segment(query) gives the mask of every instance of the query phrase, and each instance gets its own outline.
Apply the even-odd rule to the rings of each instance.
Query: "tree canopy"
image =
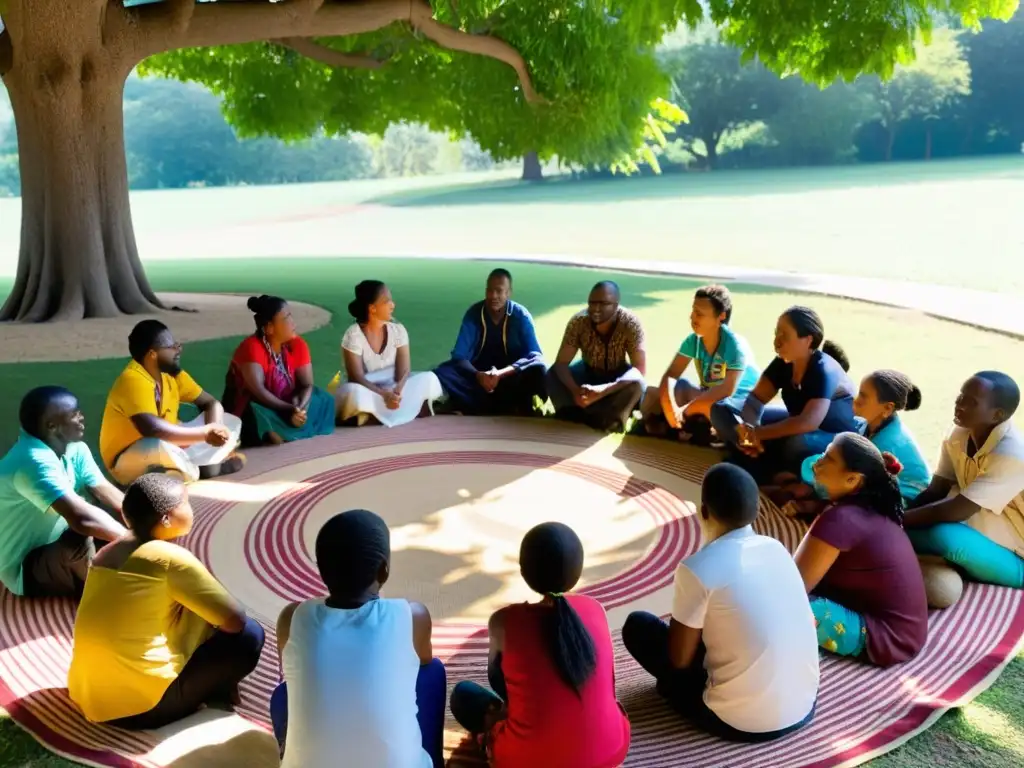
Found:
[[[722,27],[724,36],[745,58],[756,57],[777,73],[796,73],[819,85],[867,72],[890,76],[898,63],[911,60],[918,31],[930,32],[936,13],[954,13],[968,27],[987,17],[1009,18],[1018,0],[873,0],[869,2],[739,3],[728,0],[504,0],[413,0],[412,5],[436,25],[426,29],[415,13],[364,33],[346,36],[278,37],[228,47],[183,49],[157,56],[142,65],[145,72],[201,82],[224,97],[226,115],[241,134],[300,138],[322,129],[338,135],[351,131],[382,133],[389,123],[407,119],[472,137],[497,160],[514,158],[532,150],[545,159],[555,156],[572,165],[590,166],[612,162],[644,143],[645,119],[655,99],[669,96],[670,85],[653,54],[653,47],[681,21],[693,25],[710,21]],[[478,45],[482,37],[506,42],[516,54],[494,58]],[[473,56],[463,40],[447,36],[454,29],[474,37]],[[385,0],[345,4],[380,6]],[[330,1],[306,0],[306,4],[330,6]]]

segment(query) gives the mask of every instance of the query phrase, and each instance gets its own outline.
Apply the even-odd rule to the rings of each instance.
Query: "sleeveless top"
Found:
[[[420,663],[413,644],[412,610],[408,602],[401,599],[377,599],[353,610],[328,608],[323,599],[302,602],[293,615],[289,637],[283,653],[283,669],[288,688],[288,736],[281,768],[328,768],[342,764],[380,768],[432,768],[432,760],[422,746],[421,733],[417,719],[416,684]]]
[[[505,638],[501,661],[508,697],[508,718],[496,724],[492,730],[493,766],[497,768],[521,768],[525,766],[571,766],[575,768],[612,768],[624,762],[630,743],[630,724],[615,696],[614,656],[607,617],[603,607],[593,598],[580,595],[566,595],[593,639],[596,652],[596,668],[578,694],[563,682],[550,658],[543,634],[543,618],[552,608],[542,605],[518,604],[505,608]]]

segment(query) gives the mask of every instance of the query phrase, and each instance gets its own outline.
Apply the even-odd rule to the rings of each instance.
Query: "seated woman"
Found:
[[[908,504],[927,488],[931,475],[921,450],[912,434],[899,417],[899,412],[917,410],[921,404],[921,392],[904,374],[891,370],[879,370],[863,378],[854,405],[854,415],[866,421],[866,435],[881,452],[893,455],[901,466],[898,481],[904,502]],[[814,482],[814,465],[822,454],[818,454],[804,460],[799,478],[791,474],[780,475],[776,480],[780,487],[777,494],[771,494],[776,503],[794,502],[789,511],[799,514],[816,514],[822,510],[827,497],[823,489]]]
[[[442,749],[446,687],[445,666],[432,655],[430,614],[422,604],[398,598],[380,598],[380,590],[390,575],[390,530],[378,515],[365,510],[350,510],[329,518],[317,535],[315,546],[316,565],[328,592],[327,597],[291,604],[283,610],[278,622],[277,637],[284,679],[271,698],[271,719],[283,753],[282,768],[311,768],[315,766],[401,766],[405,768],[440,768],[443,764]]]
[[[696,727],[728,740],[751,743],[771,741],[803,728],[813,718],[819,683],[819,658],[813,618],[801,578],[790,554],[778,540],[755,533],[752,527],[760,509],[757,482],[740,467],[724,463],[712,467],[702,480],[701,513],[706,544],[677,566],[670,623],[642,610],[629,614],[621,634],[626,649],[657,681],[657,692]]]
[[[894,472],[897,468],[894,456],[883,454],[866,438],[853,432],[837,436],[814,468],[816,483],[824,489],[832,504],[814,521],[795,554],[795,560],[811,599],[811,608],[816,620],[819,645],[832,653],[853,657],[865,657],[871,664],[884,667],[907,661],[918,654],[927,639],[928,606],[922,574],[909,539],[903,529],[904,504]]]
[[[453,690],[450,702],[451,712],[460,725],[483,742],[492,767],[507,768],[526,766],[572,766],[576,768],[609,768],[622,764],[630,745],[630,723],[616,699],[613,651],[606,612],[595,599],[581,595],[565,595],[576,585],[582,573],[584,558],[582,543],[571,529],[559,523],[545,523],[532,528],[521,541],[520,570],[528,586],[543,597],[540,602],[515,604],[494,612],[489,621],[490,649],[488,675],[493,692],[473,682],[461,681]]]
[[[184,483],[170,474],[145,474],[131,484],[125,494],[122,512],[129,529],[126,535],[103,548],[95,557],[77,613],[68,686],[70,696],[89,720],[133,730],[157,729],[188,716],[205,704],[230,705],[237,702],[239,682],[256,668],[264,643],[264,632],[190,552],[172,541],[190,532],[193,515]]]
[[[731,296],[727,288],[719,285],[708,285],[697,289],[689,319],[693,332],[683,342],[671,365],[662,378],[658,389],[648,389],[641,406],[643,416],[642,431],[652,436],[665,436],[671,428],[673,434],[698,444],[711,444],[710,413],[712,405],[720,403],[739,414],[760,376],[754,356],[745,338],[733,332],[729,325],[733,308]],[[698,383],[694,385],[683,377],[692,359],[695,364]]]
[[[748,469],[761,484],[767,483],[779,472],[798,472],[804,458],[824,451],[836,434],[849,431],[861,431],[853,412],[853,386],[847,374],[849,362],[841,348],[833,342],[824,342],[824,329],[821,318],[811,309],[794,305],[778,319],[774,345],[777,356],[765,370],[748,398],[741,415],[720,402],[711,407],[711,422],[720,439],[728,445],[731,455],[730,460]],[[780,391],[784,406],[767,405]]]
[[[331,395],[314,386],[311,356],[306,342],[298,334],[287,302],[279,297],[263,295],[248,299],[248,307],[254,314],[256,332],[241,343],[235,351],[228,370],[224,395],[222,399],[225,409],[242,419],[242,445],[279,444],[316,436],[332,434],[334,427],[334,407]]]
[[[391,427],[407,423],[422,415],[430,414],[432,403],[443,395],[439,378],[432,372],[412,374],[408,332],[402,324],[393,322],[394,302],[387,286],[382,281],[364,280],[355,287],[355,298],[349,305],[349,312],[357,321],[346,330],[342,340],[342,349],[347,381],[341,384],[335,393],[337,421],[343,424],[351,423],[358,426],[375,422]]]

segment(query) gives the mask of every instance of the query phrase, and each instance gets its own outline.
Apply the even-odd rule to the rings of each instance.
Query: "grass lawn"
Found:
[[[389,282],[398,306],[396,314],[411,332],[414,368],[426,368],[447,357],[465,307],[481,297],[484,278],[491,265],[451,262],[291,259],[286,262],[261,260],[190,261],[187,266],[155,261],[147,270],[158,290],[253,293],[271,291],[328,308],[335,314],[331,325],[308,335],[319,383],[324,384],[340,365],[340,336],[351,321],[345,310],[355,283],[370,276]],[[1024,343],[912,313],[833,299],[801,297],[753,286],[736,285],[734,327],[749,338],[762,366],[769,362],[774,321],[782,310],[796,301],[813,304],[823,316],[829,336],[847,347],[857,378],[875,368],[896,367],[912,375],[925,394],[922,410],[907,417],[929,455],[933,455],[950,420],[952,403],[961,381],[976,370],[998,366],[1024,382]],[[1018,693],[1024,686],[1024,661],[1017,659],[995,687],[964,711],[948,715],[928,733],[875,764],[893,768],[929,765],[1009,766],[1024,763],[1024,706]],[[96,441],[106,391],[125,361],[118,360],[0,366],[0,450],[5,451],[16,436],[17,403],[24,390],[43,383],[63,383],[78,392],[87,415],[90,440]],[[682,279],[620,275],[624,304],[640,313],[648,335],[649,380],[656,381],[688,329],[688,311],[696,282]],[[550,356],[556,350],[566,319],[581,306],[598,274],[588,270],[512,264],[517,298],[532,309],[543,347]],[[203,384],[218,396],[236,338],[189,344],[183,358],[186,368]],[[0,768],[67,765],[49,757],[8,721],[0,721]]]

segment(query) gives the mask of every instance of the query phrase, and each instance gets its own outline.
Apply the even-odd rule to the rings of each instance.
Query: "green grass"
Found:
[[[339,365],[339,337],[350,322],[345,312],[355,282],[370,277],[386,280],[394,291],[398,318],[410,329],[415,367],[425,368],[447,357],[465,307],[480,297],[484,275],[494,265],[450,262],[292,259],[287,261],[194,261],[180,265],[165,262],[150,264],[149,273],[158,290],[253,293],[270,291],[328,308],[334,314],[332,324],[308,335],[319,383],[325,383]],[[848,348],[856,377],[878,367],[897,367],[912,375],[924,392],[924,407],[908,418],[929,455],[934,453],[950,418],[951,403],[962,379],[974,370],[997,365],[1024,381],[1024,342],[903,311],[827,298],[806,298],[755,286],[733,285],[736,306],[733,326],[750,340],[762,366],[769,361],[775,317],[796,300],[812,303],[823,315],[829,335]],[[1024,687],[1024,660],[1015,660],[996,686],[964,710],[948,714],[929,732],[873,764],[882,768],[909,768],[913,766],[1011,766],[1024,762],[1024,708],[1018,692]],[[90,440],[95,442],[106,391],[125,361],[118,359],[92,362],[0,365],[0,449],[5,450],[15,436],[17,401],[26,389],[45,382],[69,384],[80,396],[89,421]],[[620,274],[624,304],[639,312],[648,334],[649,379],[656,380],[688,330],[688,311],[696,281]],[[580,307],[597,276],[594,271],[530,265],[513,265],[517,298],[533,311],[544,350],[554,354],[566,319]],[[189,343],[183,357],[187,369],[205,386],[219,395],[228,359],[238,338]],[[0,768],[50,768],[70,764],[48,755],[9,721],[0,720]]]

